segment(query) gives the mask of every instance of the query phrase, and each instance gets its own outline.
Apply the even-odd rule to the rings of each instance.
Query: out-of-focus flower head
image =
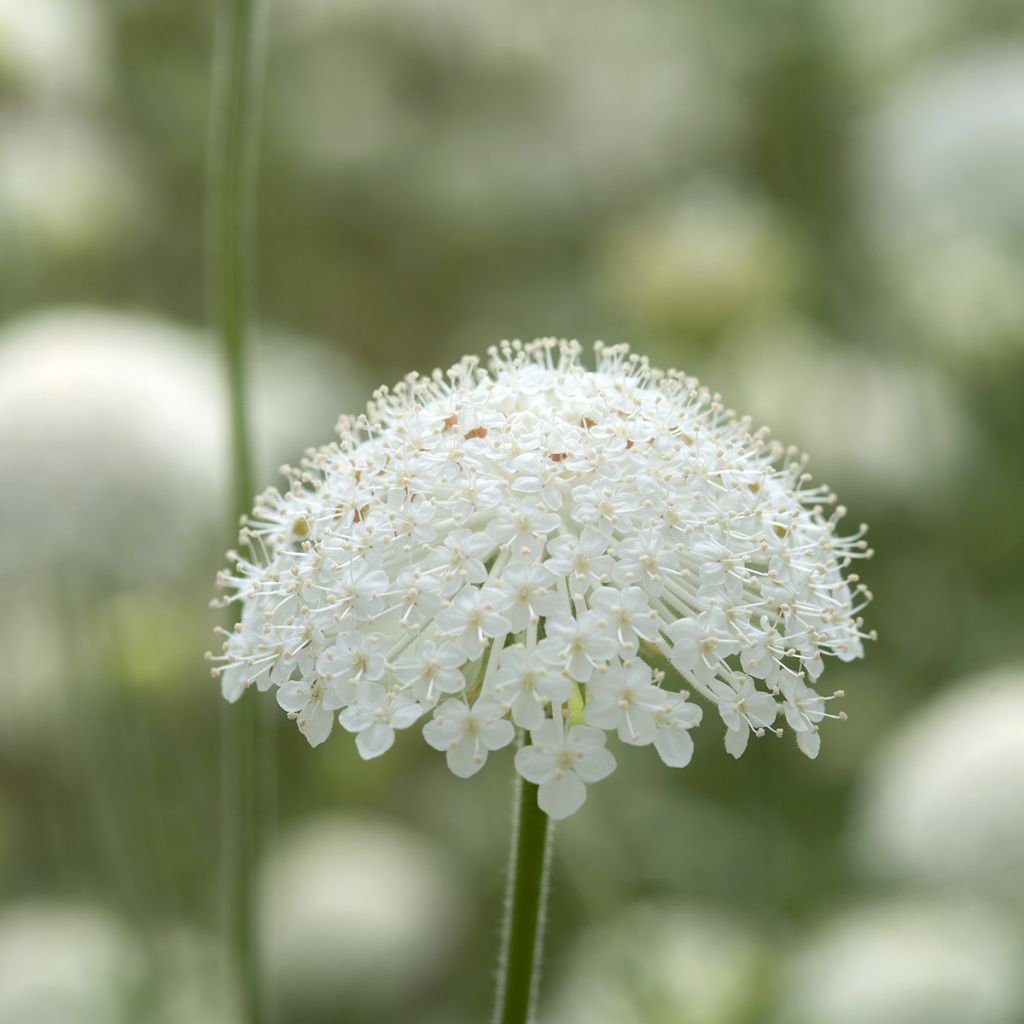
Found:
[[[6,497],[0,510],[0,564],[4,581],[15,581],[22,592],[35,582],[66,584],[73,578],[147,586],[194,568],[196,552],[205,552],[225,515],[223,498],[228,456],[222,376],[215,351],[200,333],[153,317],[87,309],[67,309],[35,313],[0,329],[0,479]],[[306,342],[268,339],[258,354],[253,384],[255,432],[260,476],[268,479],[280,460],[302,451],[304,433],[332,422],[339,404],[357,401],[346,362],[332,361]],[[313,368],[300,395],[281,369],[297,358]]]
[[[823,25],[827,28],[837,63],[851,73],[855,81],[868,91],[888,86],[895,77],[957,47],[962,47],[966,40],[990,38],[1000,32],[1005,36],[1024,26],[1018,5],[1001,0],[828,0],[823,6]]]
[[[91,252],[122,236],[145,212],[144,192],[132,157],[121,140],[92,120],[55,110],[27,110],[0,115],[0,235],[5,239],[0,254],[0,266],[29,255],[65,256]]]
[[[873,1024],[966,1024],[1017,1024],[1024,997],[1019,966],[1023,949],[1020,934],[1006,918],[982,907],[942,903],[922,903],[891,900],[883,904],[857,909],[828,922],[792,957],[779,978],[780,1006],[772,1024]]]
[[[605,733],[633,745],[653,745],[666,765],[685,767],[703,711],[678,684],[692,687],[722,718],[727,751],[740,757],[751,735],[774,731],[781,711],[805,754],[816,757],[823,723],[833,696],[815,691],[827,654],[848,662],[862,656],[864,588],[843,570],[867,552],[863,528],[846,537],[836,528],[845,511],[828,490],[811,483],[803,460],[739,418],[691,377],[657,370],[622,346],[596,346],[597,370],[582,367],[578,343],[545,339],[492,349],[489,371],[471,356],[452,368],[378,391],[365,417],[339,423],[340,442],[320,448],[290,473],[290,487],[261,495],[220,584],[241,607],[241,620],[215,660],[224,698],[234,701],[249,687],[271,691],[313,746],[326,741],[338,716],[365,759],[386,753],[399,731],[430,715],[423,735],[461,778],[476,774],[491,752],[512,743],[517,725],[532,738],[515,756],[519,775],[540,786],[540,806],[553,818],[565,817],[583,805],[587,787],[615,769]]]
[[[7,90],[38,100],[65,99],[77,102],[94,98],[102,93],[108,84],[110,62],[108,27],[102,8],[93,0],[0,0],[0,94]]]
[[[198,583],[227,526],[228,441],[223,376],[216,349],[200,333],[154,317],[70,307],[32,314],[0,328],[0,595],[0,645],[5,653],[0,673],[5,712],[0,724],[0,745],[35,743],[62,716],[71,717],[67,681],[74,678],[80,695],[94,659],[116,651],[117,662],[133,684],[156,685],[189,673],[184,637],[190,629],[201,635],[208,628],[188,588]],[[311,432],[330,430],[339,408],[363,402],[359,372],[320,344],[276,335],[260,339],[251,388],[258,479],[270,480],[281,461],[301,453]],[[54,614],[68,615],[83,628],[53,631]]]
[[[926,502],[955,478],[951,471],[971,454],[978,431],[945,376],[920,361],[913,362],[892,353],[866,349],[832,339],[810,322],[782,316],[738,328],[717,349],[706,370],[743,409],[798,445],[813,447],[815,466],[827,466],[831,481],[883,500]]]
[[[1009,898],[1020,898],[1024,863],[1024,784],[1024,673],[1019,669],[1004,669],[959,685],[920,712],[890,739],[873,761],[861,798],[857,839],[860,856],[876,877],[930,884],[941,888],[989,892]]]
[[[428,840],[407,829],[386,823],[340,817],[326,817],[307,821],[281,840],[265,866],[261,886],[267,968],[284,1007],[329,1008],[343,1005],[381,1012],[406,1000],[443,967],[456,948],[465,914],[458,883]]]
[[[1001,45],[980,49],[925,69],[894,91],[864,126],[858,171],[865,220],[897,297],[918,324],[922,339],[973,354],[981,347],[1020,346],[1024,333],[1024,295],[1018,281],[1024,256],[1024,217],[1019,184],[1024,176],[1024,48]]]
[[[716,912],[683,907],[643,906],[630,909],[610,924],[583,936],[570,960],[569,966],[545,1020],[562,1024],[632,1024],[640,1019],[646,1024],[728,1024],[745,1020],[757,988],[764,954],[758,939],[740,924]]]
[[[695,185],[680,198],[660,202],[640,218],[632,218],[611,232],[601,263],[611,293],[641,329],[712,335],[733,322],[769,311],[790,296],[796,286],[799,273],[797,247],[775,211],[760,198],[722,183]]]
[[[281,20],[278,98],[282,111],[304,110],[303,118],[270,115],[270,124],[290,133],[288,147],[332,171],[401,166],[407,199],[417,194],[431,206],[472,211],[475,218],[579,210],[608,191],[655,180],[667,167],[730,143],[736,119],[728,60],[713,61],[712,50],[700,44],[710,31],[701,14],[680,5],[572,0],[554,5],[538,0],[489,2],[400,0],[389,5],[357,0],[309,0],[288,7]]]
[[[112,916],[96,908],[44,903],[26,903],[0,909],[0,1020],[14,1024],[131,1024],[137,1019],[130,1012],[143,975],[144,965],[133,936]]]

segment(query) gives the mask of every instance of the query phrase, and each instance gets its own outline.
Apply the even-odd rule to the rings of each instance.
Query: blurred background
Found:
[[[1019,1024],[1024,1018],[1024,402],[1024,9],[1014,0],[619,0],[292,0],[272,4],[260,185],[259,334],[253,381],[260,486],[367,400],[371,388],[509,338],[549,334],[630,343],[658,364],[684,369],[812,455],[811,467],[871,529],[869,625],[880,632],[864,663],[830,668],[851,720],[827,730],[818,762],[766,738],[735,763],[709,728],[685,772],[668,771],[647,751],[615,750],[623,769],[592,791],[585,811],[558,828],[543,1024]],[[145,0],[0,0],[0,1020],[14,1024],[241,1024],[219,937],[221,702],[203,659],[219,614],[206,607],[229,535],[225,388],[206,322],[204,208],[212,5]],[[279,815],[260,875],[268,973],[286,1022],[477,1022],[487,1015],[504,881],[512,757],[507,750],[470,784],[455,779],[415,733],[370,765],[342,737],[313,752],[282,716],[277,744]]]

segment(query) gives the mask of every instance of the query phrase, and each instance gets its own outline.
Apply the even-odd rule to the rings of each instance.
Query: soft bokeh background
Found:
[[[372,387],[507,338],[549,334],[630,342],[657,363],[684,368],[812,455],[812,468],[872,530],[870,625],[881,633],[864,663],[830,668],[851,720],[828,729],[818,762],[767,738],[734,763],[709,726],[688,769],[673,773],[644,751],[617,750],[622,770],[592,791],[585,811],[559,828],[543,1021],[596,1024],[1014,1024],[1024,1019],[1024,401],[1024,8],[1010,0],[619,0],[279,0],[272,13],[260,198],[260,336],[253,381],[260,484],[365,401]],[[220,942],[220,701],[202,658],[218,616],[206,606],[228,534],[224,392],[216,351],[205,331],[204,200],[213,4],[146,0],[0,0],[0,1020],[14,1024],[239,1024]],[[277,744],[279,816],[261,880],[269,972],[286,1022],[477,1022],[486,1016],[502,894],[511,770],[509,752],[465,784],[412,732],[382,761],[364,765],[342,735],[314,752],[282,718]]]

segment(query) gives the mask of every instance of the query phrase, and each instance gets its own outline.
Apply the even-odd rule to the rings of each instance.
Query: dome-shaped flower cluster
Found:
[[[810,483],[803,460],[751,430],[691,377],[655,370],[625,347],[596,346],[597,371],[580,366],[578,344],[546,339],[492,350],[489,372],[475,358],[378,392],[364,417],[339,423],[341,441],[309,453],[285,493],[262,494],[241,533],[246,552],[219,581],[242,606],[240,623],[216,660],[224,697],[234,702],[248,686],[276,690],[278,702],[314,746],[326,740],[337,717],[366,759],[385,753],[400,730],[426,717],[423,734],[457,776],[470,777],[521,728],[530,738],[514,759],[520,776],[539,785],[539,803],[551,817],[567,817],[585,800],[585,787],[616,767],[604,733],[614,731],[625,744],[652,745],[667,765],[687,765],[703,710],[657,666],[669,666],[722,717],[727,751],[739,757],[751,735],[772,730],[781,711],[808,756],[818,754],[818,728],[833,697],[814,690],[828,653],[848,661],[863,655],[860,610],[870,595],[844,570],[852,558],[868,554],[862,534],[837,535],[842,509],[824,512],[835,496]]]

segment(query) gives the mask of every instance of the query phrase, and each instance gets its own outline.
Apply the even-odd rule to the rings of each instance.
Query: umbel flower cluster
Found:
[[[226,602],[241,601],[241,620],[215,661],[225,699],[236,701],[247,687],[270,690],[312,746],[326,741],[337,719],[366,759],[385,753],[399,731],[425,719],[423,735],[460,778],[474,775],[492,752],[524,736],[514,762],[521,777],[539,785],[539,804],[553,819],[570,815],[584,803],[587,785],[608,776],[617,763],[605,744],[608,731],[630,745],[651,745],[668,766],[686,766],[694,752],[691,734],[704,714],[693,693],[722,720],[727,751],[738,758],[752,734],[780,733],[783,717],[808,757],[819,752],[819,728],[835,696],[815,690],[827,654],[848,661],[863,656],[860,611],[870,596],[854,575],[842,575],[852,559],[869,555],[862,533],[840,537],[834,495],[809,481],[804,460],[752,430],[691,377],[657,370],[623,346],[596,346],[596,371],[582,367],[578,343],[545,339],[492,349],[488,370],[475,358],[377,392],[364,417],[339,422],[340,441],[309,451],[284,492],[263,493],[240,532],[246,554],[231,553],[232,570],[220,574]]]

